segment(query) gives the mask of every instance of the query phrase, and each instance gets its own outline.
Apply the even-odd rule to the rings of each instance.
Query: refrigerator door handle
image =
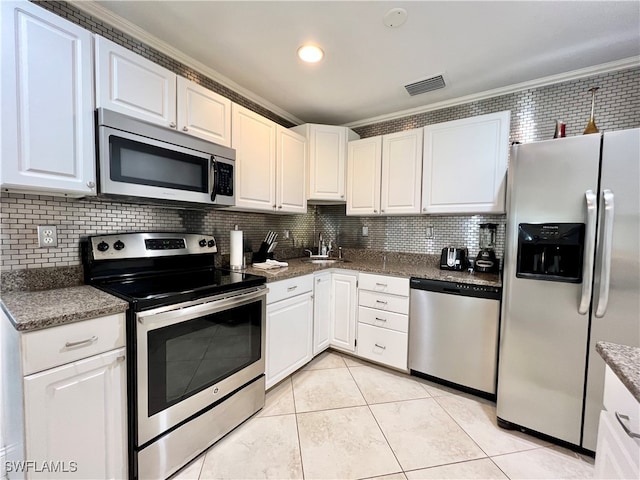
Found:
[[[598,319],[605,315],[607,309],[610,283],[611,259],[612,242],[613,236],[614,212],[614,195],[611,190],[605,189],[602,193],[604,203],[603,220],[603,235],[602,256],[600,276],[600,284],[599,295],[595,315]]]
[[[582,282],[582,291],[580,303],[578,309],[579,314],[584,315],[588,312],[592,293],[593,272],[594,264],[596,228],[597,214],[597,197],[592,190],[586,190],[585,195],[587,210],[587,217],[585,237],[585,246],[583,263]]]

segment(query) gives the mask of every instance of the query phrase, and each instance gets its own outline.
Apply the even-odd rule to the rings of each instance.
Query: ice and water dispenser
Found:
[[[534,224],[520,223],[518,231],[518,245],[516,277],[552,281],[576,283],[581,283],[582,279],[583,254],[585,235],[585,225],[581,223],[564,223]]]

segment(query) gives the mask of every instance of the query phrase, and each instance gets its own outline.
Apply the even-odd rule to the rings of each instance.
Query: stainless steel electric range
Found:
[[[214,255],[217,251],[215,239],[209,235],[170,233],[126,233],[88,237],[82,244],[86,283],[124,299],[130,303],[126,321],[127,354],[129,477],[135,479],[156,479],[168,477],[216,441],[263,407],[264,399],[266,286],[264,277],[214,268]]]

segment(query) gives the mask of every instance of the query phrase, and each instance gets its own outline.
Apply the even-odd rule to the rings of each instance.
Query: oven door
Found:
[[[136,356],[137,386],[137,446],[142,446],[159,435],[235,391],[264,373],[266,298],[267,290],[265,286],[230,293],[195,302],[156,309],[136,314],[137,351]]]

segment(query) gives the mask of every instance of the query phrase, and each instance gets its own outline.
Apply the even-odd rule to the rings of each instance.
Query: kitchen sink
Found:
[[[302,260],[302,262],[316,264],[325,265],[329,264],[342,263],[347,263],[351,262],[349,260],[332,258],[306,258]]]

